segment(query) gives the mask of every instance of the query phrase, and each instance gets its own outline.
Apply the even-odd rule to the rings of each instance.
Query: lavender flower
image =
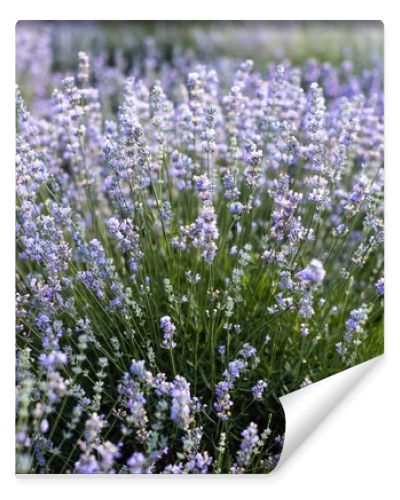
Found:
[[[237,463],[233,467],[233,472],[243,472],[246,467],[250,465],[254,451],[258,444],[260,439],[258,435],[258,425],[252,422],[246,429],[241,432],[242,440],[239,451],[237,453],[236,457]]]
[[[163,331],[164,337],[163,341],[162,342],[162,346],[168,349],[172,349],[176,347],[176,343],[173,340],[173,339],[176,329],[175,325],[172,322],[170,317],[169,316],[165,316],[160,319],[160,326]]]
[[[242,348],[239,352],[239,355],[246,359],[248,359],[253,358],[256,354],[257,352],[255,348],[248,343],[245,343]]]
[[[138,452],[134,452],[130,458],[128,459],[127,464],[129,468],[130,473],[135,474],[140,474],[144,472],[146,461],[146,459],[143,453]]]
[[[350,319],[346,321],[346,328],[349,335],[352,335],[352,332],[359,332],[367,319],[367,311],[365,306],[359,309],[353,310],[350,313]]]
[[[120,222],[115,218],[110,218],[107,223],[109,231],[117,239],[117,248],[119,248],[123,254],[127,255],[129,259],[129,269],[135,274],[139,268],[139,263],[143,256],[140,246],[140,239],[138,234],[134,229],[133,222],[129,219],[125,219]]]
[[[244,174],[246,182],[250,188],[254,188],[256,184],[259,173],[259,165],[261,160],[262,154],[261,150],[257,150],[255,144],[249,141],[245,144],[243,153],[243,157],[244,161],[247,165],[244,171]]]
[[[212,457],[209,457],[207,452],[202,453],[196,453],[195,457],[191,460],[189,462],[187,466],[188,471],[192,473],[198,473],[203,474],[207,473],[212,462]]]
[[[171,419],[182,429],[187,429],[193,418],[190,405],[191,401],[190,392],[190,386],[184,378],[179,376],[176,376],[171,388],[171,395],[172,399],[171,408]]]
[[[190,233],[194,247],[199,248],[202,250],[201,254],[205,261],[210,264],[212,263],[216,255],[217,247],[215,242],[219,236],[219,232],[216,223],[216,217],[214,209],[212,206],[204,206],[201,210],[200,214],[195,223],[190,226]]]
[[[214,408],[219,418],[224,421],[228,420],[228,419],[231,414],[230,410],[233,404],[233,402],[230,397],[229,390],[233,387],[232,383],[225,381],[220,381],[217,385],[215,391],[216,397],[217,395],[217,400],[214,404]]]
[[[259,380],[256,385],[252,387],[252,392],[255,399],[262,399],[263,397],[263,395],[268,386],[268,384],[267,382],[263,380]]]
[[[212,190],[212,184],[207,175],[204,174],[200,176],[195,176],[194,179],[196,188],[199,193],[200,197],[203,201],[209,201],[211,200]]]
[[[300,279],[303,284],[310,285],[317,285],[321,284],[324,279],[326,272],[323,267],[323,264],[317,259],[312,259],[310,263],[304,269],[297,273],[297,277]]]
[[[376,283],[375,286],[378,293],[378,294],[383,296],[384,294],[384,278],[380,278]]]
[[[337,351],[341,356],[345,356],[348,351],[354,347],[352,346],[358,346],[361,342],[361,334],[363,333],[365,324],[366,324],[368,317],[368,308],[364,303],[359,309],[355,309],[350,312],[349,319],[345,322],[346,330],[343,336],[343,341],[336,344]]]

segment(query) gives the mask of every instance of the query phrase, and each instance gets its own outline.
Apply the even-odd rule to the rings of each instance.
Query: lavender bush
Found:
[[[355,61],[351,53],[338,62],[319,62],[305,54],[295,64],[281,56],[262,62],[230,58],[214,39],[205,55],[203,37],[188,47],[177,36],[172,55],[165,56],[160,39],[146,37],[143,46],[140,32],[129,58],[123,40],[107,54],[108,34],[101,26],[93,28],[97,37],[88,44],[83,30],[67,25],[63,32],[66,55],[79,40],[89,51],[79,51],[72,74],[59,58],[57,44],[51,40],[52,24],[21,23],[17,28],[16,239],[17,250],[16,305],[16,469],[18,473],[267,473],[277,465],[284,440],[285,418],[278,397],[382,353],[383,349],[383,63],[378,51]],[[247,30],[248,52],[263,32]]]

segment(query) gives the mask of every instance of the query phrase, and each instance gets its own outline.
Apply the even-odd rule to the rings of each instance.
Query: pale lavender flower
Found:
[[[347,349],[343,343],[344,342],[339,342],[335,344],[336,349],[339,354],[339,355],[343,357],[346,354],[347,350]]]
[[[139,474],[144,473],[146,465],[146,459],[143,453],[138,452],[134,452],[128,460],[127,463],[130,473],[135,474]]]
[[[304,318],[310,318],[315,315],[315,311],[313,307],[313,296],[311,292],[307,291],[300,298],[298,307],[300,315]]]
[[[162,342],[162,346],[168,349],[172,349],[176,347],[176,343],[173,339],[176,329],[175,325],[172,322],[171,318],[169,316],[165,316],[160,319],[160,326],[163,331],[164,337]]]
[[[309,140],[309,144],[305,149],[305,153],[310,162],[309,168],[315,172],[323,172],[325,168],[324,162],[325,146],[324,146],[327,140],[327,136],[325,126],[325,101],[321,87],[314,81],[310,86],[308,98],[308,111],[305,118],[305,128]]]
[[[134,276],[138,269],[140,260],[142,259],[143,255],[140,245],[140,238],[134,227],[132,220],[128,219],[124,219],[121,221],[115,218],[108,219],[107,225],[110,232],[117,240],[117,248],[119,248],[123,254],[127,255],[129,262],[129,268]]]
[[[302,199],[302,194],[293,191],[289,189],[289,177],[285,174],[281,174],[278,179],[275,179],[273,183],[273,187],[270,191],[270,194],[274,200],[275,203],[272,218],[273,216],[273,225],[271,231],[271,236],[279,241],[283,240],[284,236],[290,229],[290,221]]]
[[[170,464],[166,466],[163,472],[163,473],[168,474],[183,474],[183,466],[182,462],[177,463],[179,464],[173,464],[175,465]]]
[[[214,152],[215,144],[215,133],[216,113],[216,109],[212,106],[207,109],[202,132],[201,133],[202,144],[202,148],[206,153],[210,153]]]
[[[300,327],[301,332],[301,336],[305,337],[309,335],[309,329],[307,325],[303,323],[302,323]]]
[[[247,359],[251,358],[255,356],[257,352],[255,348],[248,343],[245,343],[242,348],[239,352],[239,355],[246,359]]]
[[[188,428],[193,418],[190,405],[191,404],[190,389],[190,385],[182,376],[176,376],[173,382],[170,390],[172,399],[170,418],[176,423],[178,427],[184,430]]]
[[[256,385],[252,387],[252,390],[253,396],[256,400],[258,399],[262,399],[264,393],[268,386],[268,384],[267,382],[263,380],[259,380]]]
[[[49,424],[47,419],[43,419],[40,423],[40,429],[42,433],[46,433],[47,432],[49,428]]]
[[[256,184],[259,175],[261,158],[262,158],[262,151],[257,149],[256,145],[253,142],[249,141],[245,143],[242,155],[246,166],[244,170],[244,176],[246,182],[250,188],[254,188]]]
[[[208,456],[208,452],[201,453],[199,452],[188,462],[187,467],[188,471],[192,473],[197,473],[203,474],[207,473],[210,466],[213,460],[212,457]]]
[[[116,461],[120,456],[120,452],[118,447],[109,441],[106,441],[101,444],[96,446],[96,451],[99,457],[98,463],[101,473],[106,473],[110,474],[115,473],[114,465]]]
[[[244,212],[245,208],[243,204],[242,203],[238,201],[233,201],[230,206],[230,210],[233,215],[240,215]]]
[[[377,291],[379,295],[383,296],[384,294],[384,278],[380,278],[376,283],[375,286]]]
[[[221,381],[216,385],[215,393],[217,397],[217,401],[213,405],[216,412],[219,418],[224,421],[228,420],[228,419],[231,414],[230,410],[233,404],[230,396],[229,391],[232,387],[232,384],[226,381]]]
[[[368,317],[368,313],[365,305],[359,309],[355,309],[350,312],[350,318],[346,322],[346,335],[350,338],[355,334],[353,333],[358,333],[362,331],[362,327],[363,327]]]
[[[244,372],[247,367],[247,362],[242,359],[238,359],[233,361],[229,362],[228,367],[223,373],[223,375],[226,381],[230,383],[234,381],[236,379],[240,378],[241,374]]]
[[[317,259],[312,259],[310,263],[304,269],[297,273],[297,277],[301,280],[302,283],[312,285],[317,285],[321,284],[324,279],[326,272],[324,268],[322,263]]]
[[[205,174],[198,176],[194,176],[195,185],[196,189],[199,193],[200,198],[204,201],[208,201],[211,200],[212,192],[212,184],[207,175]]]
[[[189,189],[191,186],[191,181],[193,165],[193,162],[191,158],[175,150],[171,153],[172,170],[172,174],[176,183],[178,191],[183,191]]]
[[[250,465],[253,455],[253,453],[258,444],[260,440],[258,433],[258,427],[256,423],[252,422],[247,428],[241,432],[242,440],[239,451],[238,451],[236,456],[237,464],[241,471],[249,465]]]
[[[280,274],[280,280],[278,284],[280,288],[289,290],[293,289],[293,281],[292,281],[290,273],[286,271],[282,271]]]
[[[82,51],[78,53],[79,69],[77,77],[78,82],[80,83],[82,87],[83,87],[89,83],[89,69],[90,71],[89,56],[84,52]]]
[[[343,340],[336,344],[336,349],[339,354],[343,357],[348,351],[353,349],[357,345],[361,344],[361,336],[364,330],[364,327],[368,319],[368,308],[365,303],[358,309],[354,309],[350,311],[349,318],[345,323],[346,327],[345,333],[343,335]]]
[[[204,206],[201,210],[200,214],[195,223],[190,226],[190,233],[194,247],[199,248],[203,251],[201,254],[205,261],[210,264],[212,263],[216,255],[217,247],[215,241],[219,238],[219,233],[216,222],[216,217],[214,209],[212,206]]]

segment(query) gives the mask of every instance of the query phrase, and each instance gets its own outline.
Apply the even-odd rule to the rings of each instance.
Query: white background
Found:
[[[253,500],[260,498],[289,499],[376,499],[388,500],[400,498],[399,474],[400,432],[399,397],[400,372],[399,323],[396,312],[400,309],[399,289],[400,179],[400,115],[399,102],[400,32],[399,17],[394,1],[310,1],[302,0],[277,2],[256,0],[228,1],[206,0],[188,2],[148,0],[145,7],[134,2],[69,1],[65,2],[32,0],[24,1],[2,2],[1,29],[0,124],[1,128],[0,223],[1,348],[0,451],[1,498],[34,500],[84,498],[96,500],[115,498],[206,499]],[[385,360],[369,374],[330,417],[317,429],[280,472],[267,476],[227,477],[209,476],[205,477],[119,476],[110,478],[53,476],[16,478],[14,474],[14,267],[14,36],[15,22],[20,19],[304,19],[362,19],[383,20],[385,25],[386,95],[386,289]]]

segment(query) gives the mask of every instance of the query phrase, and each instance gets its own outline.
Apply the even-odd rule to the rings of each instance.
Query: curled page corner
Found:
[[[286,425],[285,440],[281,456],[278,464],[273,473],[275,473],[280,470],[308,437],[340,403],[365,375],[379,363],[383,358],[383,354],[368,361],[305,387],[279,398],[285,414]]]

